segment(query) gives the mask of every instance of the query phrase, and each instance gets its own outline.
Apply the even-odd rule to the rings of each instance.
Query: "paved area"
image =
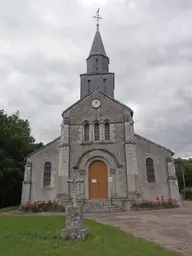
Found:
[[[93,219],[103,224],[107,224],[115,226],[120,228],[139,237],[145,238],[155,242],[169,249],[179,251],[188,256],[192,256],[192,203],[185,202],[181,208],[164,210],[152,211],[145,211],[129,212],[106,214],[87,214],[86,217],[87,218]]]

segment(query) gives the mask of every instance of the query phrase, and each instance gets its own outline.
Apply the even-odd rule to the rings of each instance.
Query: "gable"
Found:
[[[78,101],[66,110],[63,113],[63,117],[66,116],[70,116],[70,124],[80,124],[86,120],[90,120],[88,121],[93,122],[96,120],[104,121],[104,119],[108,119],[112,122],[123,122],[124,118],[124,115],[128,115],[132,116],[133,115],[133,111],[127,106],[121,103],[107,95],[97,90],[95,90],[88,95],[82,99]],[[93,99],[98,99],[101,101],[101,105],[98,109],[94,109],[91,105],[91,103]]]
[[[150,140],[137,134],[135,134],[135,136],[138,142],[139,141],[144,142],[150,144],[152,146],[154,146],[162,151],[166,152],[172,156],[174,155],[174,152],[173,152],[169,149],[159,144],[157,144],[157,143]]]
[[[49,149],[49,148],[57,146],[58,143],[60,139],[60,137],[57,137],[57,138],[50,142],[38,149],[28,155],[27,154],[27,158],[35,157],[36,155],[41,153],[41,152]]]

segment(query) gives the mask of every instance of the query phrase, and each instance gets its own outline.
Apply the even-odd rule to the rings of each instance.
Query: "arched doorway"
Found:
[[[108,182],[107,167],[105,163],[101,161],[98,160],[91,163],[89,167],[89,199],[108,199]]]

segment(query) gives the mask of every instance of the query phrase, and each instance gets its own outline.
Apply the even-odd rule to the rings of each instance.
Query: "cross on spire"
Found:
[[[99,20],[102,19],[102,18],[99,13],[100,9],[99,7],[96,13],[96,16],[93,16],[93,18],[97,19],[97,23],[96,24],[97,30],[99,30]]]

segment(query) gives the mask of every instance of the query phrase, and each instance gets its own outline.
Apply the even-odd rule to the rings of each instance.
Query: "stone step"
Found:
[[[118,212],[123,211],[122,209],[114,205],[111,205],[111,201],[109,200],[89,200],[91,201],[87,201],[84,205],[84,212],[87,213],[101,213],[114,212]]]

